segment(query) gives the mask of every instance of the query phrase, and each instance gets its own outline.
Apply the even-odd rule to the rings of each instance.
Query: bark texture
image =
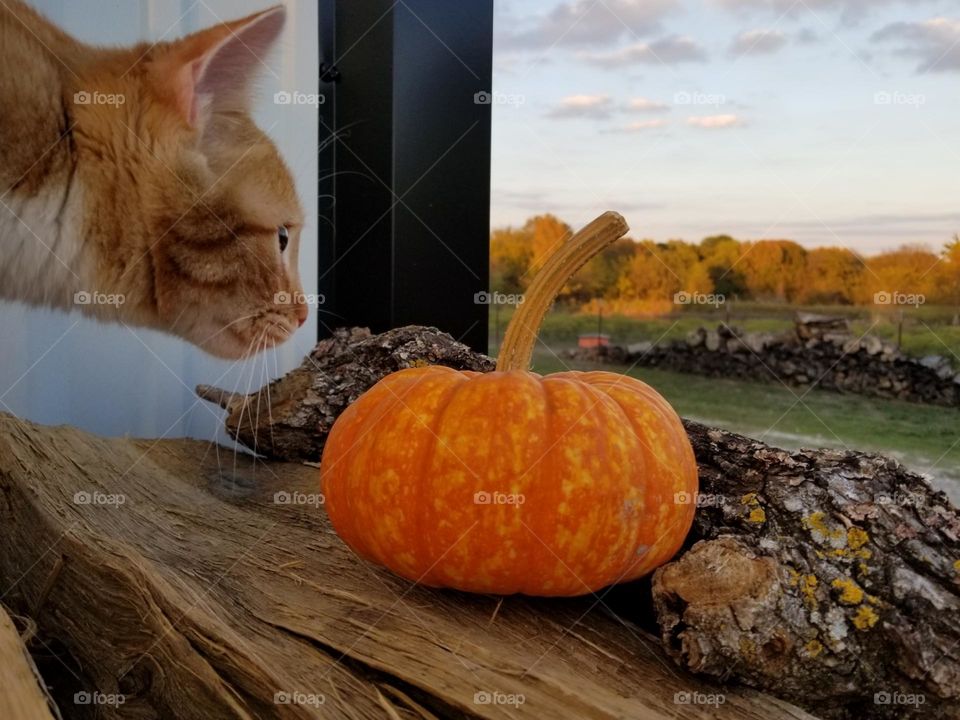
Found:
[[[733,678],[793,700],[827,718],[900,717],[918,709],[927,717],[960,717],[960,516],[944,494],[933,491],[922,478],[885,457],[846,451],[783,451],[737,435],[689,422],[685,423],[697,455],[701,489],[690,550],[654,573],[653,596],[664,647],[683,668],[720,678]]]
[[[401,369],[427,364],[443,365],[462,370],[491,371],[495,362],[434,328],[409,326],[375,335],[365,328],[337,329],[333,337],[321,341],[297,369],[251,395],[232,394],[218,388],[202,385],[196,389],[199,396],[228,410],[226,428],[229,435],[263,456],[277,459],[319,461],[326,436],[339,414],[366,390],[385,376]]]

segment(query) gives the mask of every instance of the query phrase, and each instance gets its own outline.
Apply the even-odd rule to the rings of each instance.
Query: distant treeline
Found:
[[[679,298],[708,303],[710,296],[811,305],[839,304],[848,305],[911,305],[915,302],[960,306],[960,240],[955,236],[937,254],[922,246],[909,245],[868,257],[840,247],[823,247],[809,250],[790,240],[740,241],[727,235],[716,235],[695,243],[677,240],[660,243],[649,240],[622,239],[610,247],[578,273],[560,297],[570,305],[586,305],[600,298],[619,312],[642,314],[663,312]],[[548,253],[572,232],[570,227],[551,214],[531,218],[523,227],[495,230],[491,239],[491,289],[508,294],[523,293]]]

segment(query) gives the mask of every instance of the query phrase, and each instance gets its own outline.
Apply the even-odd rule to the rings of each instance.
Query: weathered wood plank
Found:
[[[34,665],[15,625],[2,606],[0,606],[0,718],[8,718],[16,720],[52,720],[53,716],[50,711],[46,698],[39,685]]]
[[[333,532],[319,503],[318,470],[304,465],[254,463],[229,451],[194,441],[137,441],[97,438],[71,428],[46,428],[0,415],[0,581],[12,606],[32,612],[44,633],[61,641],[80,663],[99,692],[124,695],[124,704],[99,708],[104,718],[423,718],[673,718],[767,719],[812,717],[791,705],[751,691],[713,688],[673,665],[660,650],[656,638],[606,609],[602,595],[571,600],[501,599],[427,589],[392,576],[355,557]],[[723,705],[676,705],[677,692],[723,693]],[[302,704],[284,704],[277,692],[294,696]],[[488,698],[520,700],[522,704],[484,703]]]

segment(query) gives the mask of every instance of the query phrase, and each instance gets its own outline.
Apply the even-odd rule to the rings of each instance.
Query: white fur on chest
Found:
[[[74,294],[85,289],[87,269],[84,265],[82,235],[83,213],[82,189],[76,181],[65,199],[65,187],[49,187],[32,196],[12,194],[0,198],[0,298],[32,304],[69,309],[74,307]]]

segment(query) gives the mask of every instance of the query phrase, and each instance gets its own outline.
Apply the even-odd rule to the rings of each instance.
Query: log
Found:
[[[443,365],[462,370],[491,371],[495,363],[433,327],[409,326],[374,335],[366,328],[337,329],[331,338],[320,341],[297,369],[248,396],[204,385],[196,388],[199,396],[228,410],[225,422],[228,434],[255,452],[274,459],[319,461],[328,431],[341,412],[379,379],[398,370],[425,364]]]
[[[696,522],[685,552],[653,578],[652,596],[663,647],[678,665],[695,673],[764,689],[828,718],[900,717],[910,701],[920,704],[931,717],[960,718],[960,518],[947,498],[896,462],[876,455],[828,450],[786,452],[737,435],[686,422],[700,470],[701,498],[676,498],[677,502],[699,502]],[[391,369],[417,363],[416,336],[427,338],[422,348],[440,344],[452,367],[487,370],[487,357],[470,353],[434,329],[406,328],[377,337],[345,330],[336,338],[338,356],[359,360],[354,366],[336,360],[325,368],[309,363],[272,385],[273,396],[287,398],[264,411],[265,392],[229,398],[227,429],[250,447],[267,434],[283,436],[292,425],[300,435],[270,445],[271,452],[284,447],[291,458],[318,460],[329,423],[306,426],[298,419],[332,416]],[[306,385],[317,389],[304,404],[296,401],[296,390]],[[410,348],[399,363],[392,354],[397,346]]]
[[[0,689],[0,718],[8,718],[16,720],[54,720],[47,702],[46,697],[39,683],[39,674],[15,624],[4,608],[0,605]]]
[[[688,551],[653,575],[653,594],[663,645],[679,665],[699,674],[736,680],[795,701],[825,718],[899,718],[921,706],[925,717],[960,718],[960,515],[944,493],[933,491],[924,479],[883,456],[832,450],[787,452],[728,432],[685,422],[697,455],[701,493]]]
[[[34,619],[45,636],[60,643],[84,674],[85,691],[114,700],[97,706],[98,718],[222,719],[321,718],[634,718],[640,720],[682,717],[748,720],[813,718],[795,706],[745,688],[722,689],[674,666],[659,647],[655,636],[614,610],[605,594],[573,599],[497,598],[430,589],[404,581],[357,558],[335,535],[323,511],[316,469],[305,464],[265,462],[199,441],[104,439],[68,427],[48,428],[0,415],[0,580],[10,606]],[[635,607],[636,596],[627,594],[619,603]]]

